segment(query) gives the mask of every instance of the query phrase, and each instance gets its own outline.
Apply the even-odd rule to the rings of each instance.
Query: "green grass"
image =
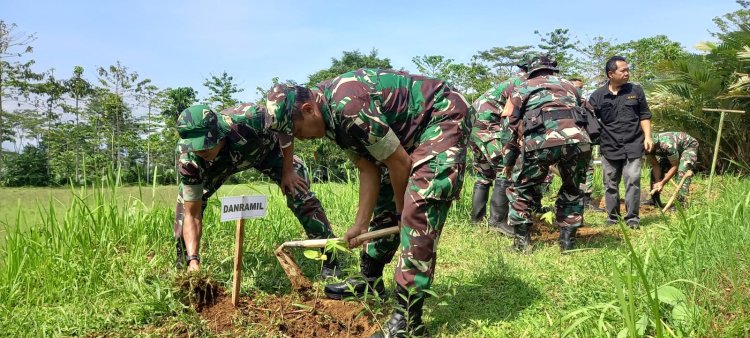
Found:
[[[472,182],[466,182],[462,199],[453,206],[440,242],[434,291],[440,296],[427,301],[426,320],[430,332],[437,337],[616,337],[620,336],[737,337],[750,335],[750,203],[750,180],[721,176],[714,181],[716,199],[706,200],[703,179],[696,179],[692,207],[675,215],[643,217],[641,231],[600,227],[604,214],[587,215],[586,222],[601,232],[597,236],[580,240],[580,251],[562,256],[554,241],[536,243],[533,254],[524,256],[505,250],[512,242],[468,223]],[[7,240],[0,248],[0,336],[78,336],[108,334],[122,336],[142,335],[146,327],[179,327],[195,337],[212,335],[191,309],[184,306],[174,292],[172,223],[175,187],[139,188],[108,187],[93,189],[0,189],[0,218]],[[288,293],[290,286],[271,251],[283,241],[304,237],[300,225],[286,207],[276,185],[261,184],[223,187],[217,195],[269,194],[269,217],[247,221],[242,293]],[[204,265],[227,290],[231,288],[234,227],[233,222],[221,223],[213,207],[206,213],[202,253]],[[356,212],[357,186],[345,184],[318,184],[313,187],[323,203],[338,235],[343,233]],[[296,259],[310,276],[318,264],[303,258],[300,252]],[[392,276],[393,262],[387,269],[386,276]],[[211,206],[218,206],[218,199],[211,199]],[[392,279],[386,278],[389,289],[393,287]]]

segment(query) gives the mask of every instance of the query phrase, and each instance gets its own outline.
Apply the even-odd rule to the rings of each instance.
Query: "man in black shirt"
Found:
[[[606,84],[591,94],[589,102],[602,123],[602,129],[600,149],[602,156],[603,174],[606,207],[608,214],[608,224],[615,224],[620,218],[619,185],[623,177],[626,190],[625,199],[626,213],[624,220],[632,228],[640,227],[639,211],[641,160],[645,150],[650,151],[653,147],[651,136],[651,114],[642,88],[638,84],[629,83],[629,66],[622,56],[614,56],[607,61],[605,69],[608,80]]]

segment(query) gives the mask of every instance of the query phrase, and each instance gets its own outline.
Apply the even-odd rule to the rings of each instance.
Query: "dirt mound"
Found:
[[[309,294],[301,295],[294,294],[281,296],[256,294],[248,297],[242,297],[237,308],[232,305],[231,296],[221,293],[215,303],[204,307],[198,314],[207,322],[211,331],[218,335],[245,336],[263,334],[288,337],[356,337],[369,336],[379,329],[379,324],[375,317],[360,302],[347,302],[316,298]]]
[[[195,272],[188,272],[178,275],[175,280],[175,291],[178,297],[184,304],[189,305],[199,311],[206,306],[212,305],[218,301],[218,298],[222,292],[219,283],[215,280],[207,273],[200,271]]]

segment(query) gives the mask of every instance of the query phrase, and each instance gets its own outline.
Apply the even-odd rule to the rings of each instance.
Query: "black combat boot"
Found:
[[[577,227],[564,226],[560,228],[560,233],[558,241],[562,253],[564,253],[575,248]]]
[[[186,268],[188,264],[187,259],[186,246],[183,238],[176,238],[176,254],[175,267],[178,269],[182,269]]]
[[[321,272],[321,278],[325,279],[333,277],[337,278],[341,278],[342,274],[341,268],[340,268],[338,260],[333,256],[333,252],[327,252],[322,249],[321,250],[326,256],[326,260],[323,262]]]
[[[409,291],[400,285],[397,285],[395,295],[397,303],[389,320],[383,327],[383,330],[374,334],[369,338],[386,338],[419,337],[426,336],[427,332],[422,320],[424,298],[416,295],[409,295]]]
[[[478,223],[482,221],[486,214],[486,206],[489,193],[490,184],[483,184],[477,181],[474,186],[472,198],[471,221],[474,223]]]
[[[584,209],[593,211],[598,212],[603,212],[606,210],[594,204],[591,198],[591,194],[588,193],[583,195],[583,203]]]
[[[490,229],[495,230],[506,236],[513,238],[514,236],[514,229],[508,224],[508,217],[510,205],[509,199],[506,193],[506,189],[512,184],[512,181],[503,179],[497,179],[495,182],[495,187],[493,191],[490,203],[490,215],[489,222]]]
[[[532,250],[532,245],[531,241],[530,232],[531,224],[527,223],[520,224],[514,224],[514,240],[513,249],[519,252],[526,254],[530,254]]]
[[[378,261],[371,257],[363,251],[360,256],[360,266],[362,278],[348,278],[343,282],[329,284],[325,286],[325,293],[329,298],[338,300],[353,297],[359,298],[369,294],[373,294],[383,299],[387,297],[382,276],[385,263]]]

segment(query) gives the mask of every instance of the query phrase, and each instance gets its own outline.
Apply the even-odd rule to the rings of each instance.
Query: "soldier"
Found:
[[[509,141],[511,137],[508,127],[508,118],[502,116],[503,109],[514,87],[522,82],[526,75],[527,65],[523,61],[517,65],[522,71],[518,75],[508,79],[479,97],[473,104],[476,113],[476,117],[470,135],[470,145],[474,155],[473,164],[477,179],[473,189],[471,218],[474,223],[480,222],[485,215],[489,190],[494,180],[495,185],[490,202],[490,216],[488,221],[490,228],[510,237],[513,237],[513,229],[508,225],[507,218],[509,210],[509,201],[505,190],[510,186],[511,181],[499,175],[503,169],[503,145]]]
[[[278,120],[271,127],[300,139],[330,138],[346,151],[360,172],[359,206],[355,221],[344,237],[351,248],[360,245],[354,237],[369,231],[400,224],[400,235],[372,241],[361,252],[361,270],[364,280],[348,279],[344,282],[326,286],[325,293],[335,299],[364,294],[366,289],[374,290],[382,297],[384,290],[382,279],[384,266],[393,258],[400,241],[401,253],[395,272],[397,305],[388,322],[376,336],[400,337],[426,334],[422,320],[423,302],[433,281],[436,261],[436,247],[452,201],[460,196],[465,168],[466,146],[472,114],[471,108],[462,96],[442,80],[395,71],[364,68],[346,73],[312,88],[275,86],[269,93],[268,107]],[[382,165],[388,168],[388,179],[382,178]]]
[[[576,231],[583,223],[583,211],[581,185],[584,181],[586,168],[591,155],[590,138],[581,124],[580,98],[578,90],[570,82],[555,75],[558,71],[556,62],[545,55],[532,57],[529,63],[529,72],[528,79],[515,88],[511,97],[512,113],[510,117],[509,126],[513,133],[513,139],[505,146],[510,153],[505,160],[505,174],[508,178],[512,171],[512,165],[520,155],[520,168],[513,174],[513,185],[508,190],[511,197],[512,209],[510,215],[510,221],[515,230],[514,246],[516,250],[528,253],[531,249],[531,240],[529,232],[532,222],[530,207],[532,203],[539,203],[533,191],[544,179],[551,165],[556,163],[562,180],[562,184],[556,202],[556,223],[560,230],[559,244],[562,251],[574,249]],[[519,131],[523,134],[522,145],[519,144]]]
[[[306,168],[300,158],[290,155],[288,163],[284,160],[277,135],[266,128],[270,122],[266,109],[246,102],[236,107],[226,109],[218,115],[205,105],[195,105],[184,110],[177,119],[177,130],[181,139],[178,144],[180,181],[174,226],[174,235],[177,242],[177,266],[188,265],[188,270],[198,270],[200,266],[199,252],[202,229],[202,218],[208,200],[232,174],[248,169],[254,168],[267,175],[281,186],[287,197],[287,205],[299,220],[309,238],[335,238],[320,202],[312,191],[308,191],[309,181]],[[340,269],[336,260],[329,254],[320,274],[325,278],[340,275]]]
[[[659,207],[663,206],[662,202],[660,198],[660,193],[667,182],[677,173],[680,180],[688,170],[693,170],[697,159],[697,153],[699,144],[697,140],[684,132],[662,132],[653,134],[653,142],[654,146],[652,151],[647,151],[646,156],[651,164],[651,190],[654,191],[649,202],[644,204],[655,205]],[[678,197],[678,201],[684,204],[689,193],[690,177],[688,177],[680,188]]]

